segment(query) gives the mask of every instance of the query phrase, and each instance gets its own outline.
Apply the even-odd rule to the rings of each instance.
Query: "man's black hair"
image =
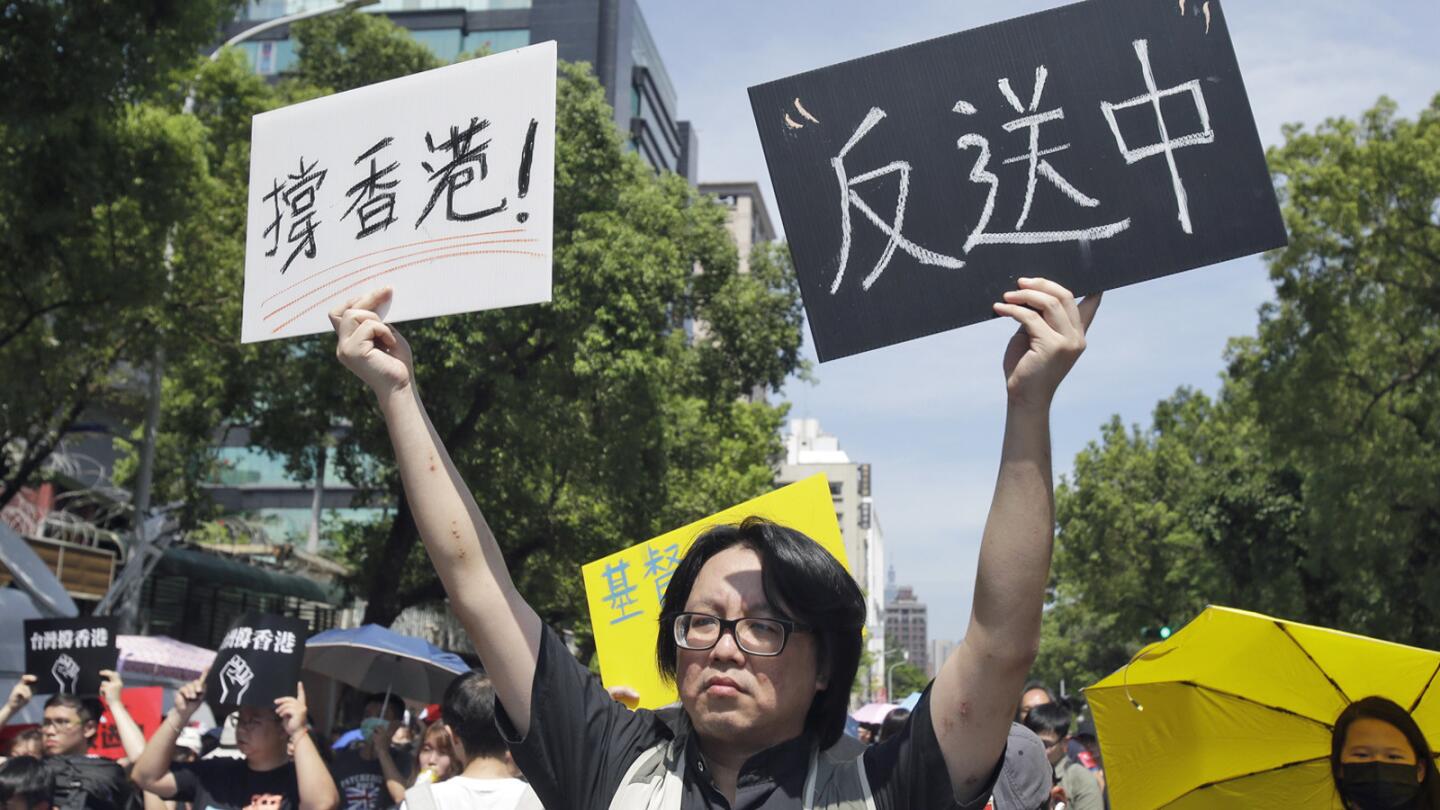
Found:
[[[1021,691],[1022,700],[1024,695],[1032,691],[1039,690],[1044,692],[1051,703],[1058,703],[1059,699],[1053,690],[1040,681],[1029,681]]]
[[[811,627],[817,643],[817,667],[827,675],[827,688],[817,692],[807,713],[806,726],[824,749],[837,741],[843,733],[847,715],[850,691],[860,660],[866,609],[864,596],[856,582],[835,557],[805,534],[758,517],[749,517],[739,524],[714,527],[697,538],[673,573],[663,599],[657,641],[657,663],[662,676],[674,683],[677,673],[677,648],[672,630],[676,615],[682,613],[703,565],[715,555],[737,545],[754,550],[761,559],[763,591],[767,600],[778,615]]]
[[[1037,735],[1047,732],[1053,732],[1063,739],[1069,735],[1073,719],[1069,710],[1060,704],[1052,702],[1038,705],[1032,708],[1022,723]]]
[[[102,713],[98,701],[88,698],[83,698],[73,694],[60,693],[52,696],[45,703],[43,708],[61,707],[73,709],[77,714],[82,724],[98,721]]]
[[[441,718],[463,745],[465,756],[470,759],[478,757],[499,758],[505,755],[507,748],[495,721],[495,693],[490,680],[480,672],[470,671],[454,679],[447,688],[442,699]]]
[[[53,777],[50,771],[41,760],[28,756],[12,757],[0,765],[0,803],[8,802],[12,798],[19,797],[23,799],[27,807],[34,807],[42,803],[52,803],[53,787]]]
[[[1050,688],[1040,681],[1031,681],[1026,683],[1020,694],[1016,707],[1014,718],[1014,722],[1019,723],[1023,721],[1024,709],[1023,704],[1024,696],[1033,691],[1038,690],[1043,692],[1047,698],[1047,702],[1058,704],[1059,700],[1055,693]]]
[[[366,697],[364,706],[377,705],[381,706],[380,716],[385,719],[392,711],[397,720],[403,717],[405,709],[403,701],[397,694],[373,693]]]

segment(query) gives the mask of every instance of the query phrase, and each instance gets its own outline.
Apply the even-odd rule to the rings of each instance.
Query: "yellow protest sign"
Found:
[[[603,681],[606,686],[630,686],[639,692],[641,708],[656,708],[676,701],[675,687],[662,681],[655,660],[660,601],[673,570],[698,536],[713,526],[738,523],[747,517],[760,516],[804,533],[830,552],[850,570],[827,478],[818,474],[582,566],[582,571]]]

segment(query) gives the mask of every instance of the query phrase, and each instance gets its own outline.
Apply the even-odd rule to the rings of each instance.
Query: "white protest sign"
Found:
[[[397,321],[549,301],[551,294],[555,128],[556,44],[552,41],[469,61],[298,104],[254,116],[249,194],[242,343],[330,331],[327,312],[336,304],[385,285],[397,291],[387,319]]]

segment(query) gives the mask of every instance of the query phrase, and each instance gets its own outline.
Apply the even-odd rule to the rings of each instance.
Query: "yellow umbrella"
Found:
[[[1333,723],[1349,702],[1380,694],[1411,711],[1434,751],[1440,741],[1440,688],[1430,689],[1440,671],[1440,653],[1222,607],[1210,607],[1169,639],[1145,648],[1125,667],[1085,691],[1095,719],[1113,810],[1195,810],[1214,808],[1342,808],[1328,768]]]

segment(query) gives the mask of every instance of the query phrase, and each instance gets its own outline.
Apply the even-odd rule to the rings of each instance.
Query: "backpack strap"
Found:
[[[669,740],[662,741],[642,752],[627,769],[609,805],[609,810],[679,810],[683,794],[683,782],[686,766],[686,745],[690,731],[688,718],[682,710],[677,717],[664,718],[675,735]]]
[[[843,734],[834,745],[823,751],[812,749],[803,795],[803,810],[876,810],[876,805],[869,783],[863,756],[866,745]]]

